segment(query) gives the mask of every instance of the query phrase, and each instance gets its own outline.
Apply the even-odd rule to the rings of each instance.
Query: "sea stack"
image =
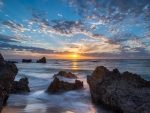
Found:
[[[46,58],[44,57],[38,60],[37,59],[37,63],[46,63]]]
[[[31,63],[32,61],[32,59],[22,59],[22,63]]]
[[[102,66],[98,66],[94,71],[90,77],[88,74],[87,79],[87,81],[90,87],[90,91],[93,102],[105,105],[106,107],[111,108],[119,112],[120,113],[149,113],[150,111],[150,82],[143,79],[139,76],[139,75],[128,72],[125,72],[121,74],[118,69],[114,69],[113,71],[109,71],[106,67]]]
[[[51,83],[46,91],[50,93],[54,93],[62,91],[66,91],[79,89],[83,87],[83,80],[82,82],[79,80],[75,80],[75,83],[69,83],[64,81],[60,81],[56,76],[53,81]]]
[[[54,77],[59,76],[67,78],[76,78],[78,77],[74,74],[70,72],[61,71],[57,74],[54,74]]]
[[[2,110],[2,106],[7,100],[9,96],[12,86],[12,85],[14,82],[15,77],[18,72],[18,70],[15,64],[14,63],[10,63],[5,61],[1,54],[0,55],[0,113]]]
[[[18,81],[14,81],[13,85],[12,83],[12,88],[10,93],[13,94],[23,93],[27,93],[30,92],[30,89],[28,85],[29,81],[28,83],[28,78],[24,77],[26,78],[22,78]]]

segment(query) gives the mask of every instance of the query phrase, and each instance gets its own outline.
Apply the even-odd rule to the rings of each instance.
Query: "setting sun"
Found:
[[[73,54],[73,56],[75,59],[78,55],[77,54]]]

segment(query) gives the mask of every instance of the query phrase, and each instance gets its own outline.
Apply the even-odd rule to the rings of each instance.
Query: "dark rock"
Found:
[[[25,63],[31,63],[32,61],[32,59],[22,59],[22,62]]]
[[[27,78],[22,78],[18,81],[14,81],[13,85],[12,86],[11,93],[10,91],[11,94],[22,93],[30,92],[30,90],[28,84],[29,83]]]
[[[87,81],[90,87],[90,91],[91,95],[93,101],[97,103],[101,103],[108,107],[116,110],[121,113],[149,113],[150,111],[150,82],[143,79],[138,75],[137,74],[133,74],[129,72],[125,72],[122,74],[117,70],[119,69],[115,69],[112,71],[110,71],[106,68],[102,66],[98,66],[94,71],[90,77],[88,74],[87,79]]]
[[[82,82],[78,80],[75,80],[75,83],[69,83],[64,81],[60,81],[56,76],[55,78],[51,83],[46,91],[52,93],[54,93],[60,91],[64,91],[75,90],[83,87],[83,80]]]
[[[44,57],[38,60],[37,59],[37,63],[46,63],[46,58]]]
[[[12,63],[19,63],[16,61],[7,61],[5,62]]]
[[[54,77],[59,76],[65,77],[68,78],[76,78],[78,77],[70,72],[68,72],[68,73],[64,71],[60,71],[58,74],[54,74]]]
[[[18,70],[15,64],[6,62],[5,60],[4,62],[4,59],[0,53],[0,113],[2,109],[2,106],[7,100],[9,96],[11,89],[13,83],[16,75],[18,71]]]

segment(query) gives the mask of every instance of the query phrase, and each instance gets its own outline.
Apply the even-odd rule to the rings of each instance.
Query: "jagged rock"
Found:
[[[30,92],[30,90],[28,84],[29,83],[27,78],[25,77],[26,78],[22,78],[18,81],[14,81],[14,82],[12,86],[11,93],[10,91],[11,94],[22,93]]]
[[[37,59],[37,63],[46,63],[46,58],[44,57],[38,60]]]
[[[22,59],[22,62],[25,63],[31,63],[32,61],[32,59]]]
[[[133,74],[129,72],[125,72],[121,74],[118,70],[119,69],[115,69],[112,71],[110,71],[106,68],[102,66],[98,66],[94,71],[90,77],[88,74],[87,79],[87,81],[90,87],[90,91],[91,95],[93,101],[97,103],[101,103],[108,107],[116,110],[121,113],[150,113],[150,82],[143,79],[138,75],[137,74]]]
[[[68,73],[64,71],[60,71],[58,74],[54,74],[54,77],[59,76],[65,77],[68,78],[76,78],[78,77],[70,72],[68,72]]]
[[[9,96],[11,89],[13,83],[16,75],[18,71],[18,70],[15,64],[6,62],[5,60],[4,62],[4,59],[0,53],[0,113],[2,109],[2,106],[7,100]]]
[[[53,81],[52,83],[51,81],[51,83],[46,91],[52,93],[54,93],[60,91],[64,91],[75,90],[83,87],[83,80],[82,82],[78,80],[75,80],[75,83],[69,83],[64,81],[60,81],[56,76],[54,80]]]

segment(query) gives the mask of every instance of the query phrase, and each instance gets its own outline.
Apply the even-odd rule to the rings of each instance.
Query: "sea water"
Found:
[[[22,94],[11,94],[7,102],[2,111],[2,113],[114,113],[114,111],[109,110],[105,108],[101,105],[97,105],[93,103],[92,102],[88,84],[86,79],[88,74],[89,76],[97,66],[104,66],[111,70],[115,68],[118,68],[121,73],[125,71],[127,71],[138,74],[143,78],[147,80],[150,80],[150,60],[47,60],[47,63],[44,64],[40,63],[22,63],[21,60],[15,60],[19,62],[15,64],[19,70],[15,80],[19,80],[20,78],[27,77],[29,81],[29,86],[31,91],[30,93]],[[77,90],[53,94],[46,93],[45,91],[53,80],[53,75],[59,73],[57,72],[62,71],[71,72],[78,76],[78,79],[84,82],[84,88]],[[70,82],[74,82],[75,79],[69,79],[61,77],[58,77],[62,80]]]

